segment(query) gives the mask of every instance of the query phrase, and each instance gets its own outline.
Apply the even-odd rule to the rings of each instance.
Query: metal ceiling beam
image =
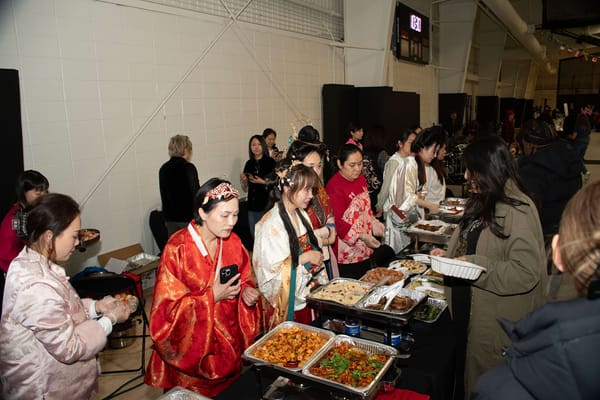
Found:
[[[596,37],[583,34],[579,34],[574,32],[572,32],[566,29],[556,29],[551,32],[555,34],[568,37],[573,39],[580,43],[587,43],[596,46],[600,47],[600,39]]]

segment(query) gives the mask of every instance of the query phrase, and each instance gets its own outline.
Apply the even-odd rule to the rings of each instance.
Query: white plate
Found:
[[[473,280],[478,279],[482,271],[486,271],[486,268],[477,265],[472,263],[451,258],[434,256],[430,256],[431,260],[431,266],[434,271],[444,275],[456,277],[464,279]]]
[[[426,271],[427,267],[425,264],[411,260],[396,260],[391,262],[388,268],[394,270],[403,272],[406,276],[420,274]],[[411,263],[417,263],[411,268],[409,269],[407,261]]]

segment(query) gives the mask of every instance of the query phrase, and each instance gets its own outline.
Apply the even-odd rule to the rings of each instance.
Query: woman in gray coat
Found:
[[[509,338],[496,321],[499,317],[515,321],[544,303],[546,275],[544,241],[538,214],[535,205],[525,193],[518,177],[517,167],[505,143],[499,137],[492,137],[472,143],[464,152],[464,160],[466,167],[465,178],[470,185],[472,196],[467,203],[463,219],[451,238],[447,251],[436,249],[432,250],[432,255],[455,257],[485,267],[486,271],[475,281],[445,279],[450,289],[448,295],[453,317],[466,340],[463,349],[459,349],[459,356],[466,354],[464,370],[464,395],[468,396],[479,376],[502,362],[502,349],[510,344]]]

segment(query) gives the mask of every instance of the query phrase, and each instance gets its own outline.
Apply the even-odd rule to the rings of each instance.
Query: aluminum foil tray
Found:
[[[181,387],[175,387],[159,397],[157,400],[209,400],[209,398]]]
[[[335,336],[334,332],[320,328],[291,321],[285,321],[277,326],[252,345],[247,348],[243,353],[243,357],[248,360],[255,363],[264,363],[273,365],[293,371],[299,371],[313,359]],[[294,327],[298,327],[305,331],[318,333],[319,336],[325,339],[325,343],[318,349],[304,363],[300,364],[296,367],[288,367],[259,358],[253,355],[256,350],[264,345],[283,329],[293,328]]]
[[[427,297],[426,293],[421,292],[404,288],[400,288],[393,291],[385,290],[388,288],[382,287],[376,289],[367,297],[362,299],[355,307],[371,312],[386,315],[405,315],[409,313]],[[415,301],[413,306],[403,311],[379,310],[368,309],[367,306],[378,303],[383,296],[394,296],[401,296],[408,297]]]
[[[414,314],[414,319],[427,323],[432,323],[436,322],[443,313],[447,307],[447,301],[443,299],[440,299],[429,297],[426,302],[425,302],[418,307]],[[430,307],[440,311],[432,318],[428,318],[425,314],[421,314],[420,311],[424,311]]]
[[[383,377],[394,361],[393,357],[397,355],[398,351],[393,347],[367,340],[343,335],[338,335],[333,339],[323,348],[317,354],[302,370],[303,374],[314,379],[344,390],[359,394],[363,398],[367,397],[375,391]],[[383,367],[378,373],[369,385],[362,387],[355,387],[337,382],[314,375],[310,372],[310,368],[315,365],[332,349],[342,342],[345,342],[364,351],[370,355],[377,354],[383,354],[389,357]]]
[[[358,280],[345,278],[335,278],[325,285],[319,288],[318,288],[307,296],[307,300],[309,300],[318,303],[320,302],[333,303],[337,305],[353,306],[355,304],[366,295],[368,291],[373,285],[372,283],[364,282]],[[355,300],[347,300],[350,298],[346,295],[339,295],[341,301],[338,301],[326,298],[326,294],[336,291],[336,287],[340,287],[346,283],[359,286],[364,293],[357,292],[355,296]]]

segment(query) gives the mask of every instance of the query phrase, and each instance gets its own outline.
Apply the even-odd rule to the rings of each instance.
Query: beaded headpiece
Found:
[[[207,204],[209,200],[224,199],[233,198],[231,197],[239,198],[239,192],[230,184],[226,182],[222,182],[222,183],[218,185],[214,188],[207,192],[203,200],[202,205]]]

